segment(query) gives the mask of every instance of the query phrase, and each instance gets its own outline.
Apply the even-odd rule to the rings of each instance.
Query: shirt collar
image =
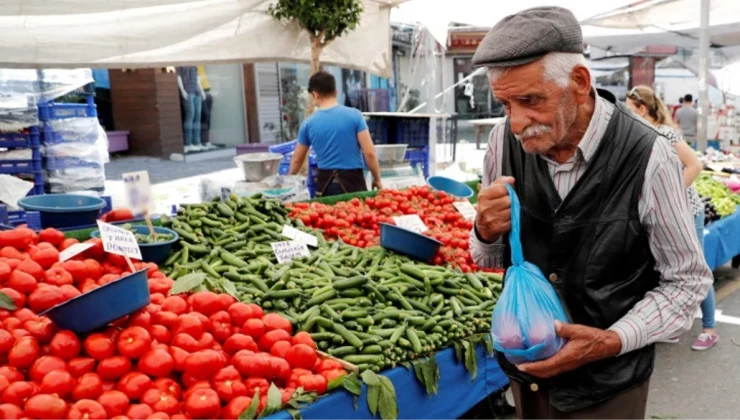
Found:
[[[604,122],[605,100],[599,96],[595,88],[592,89],[592,94],[595,98],[595,102],[594,111],[588,126],[581,140],[578,145],[578,150],[585,162],[589,162],[594,155],[602,139],[604,133],[602,129]]]

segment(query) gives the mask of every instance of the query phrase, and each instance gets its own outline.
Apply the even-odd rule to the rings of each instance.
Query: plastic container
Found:
[[[279,144],[268,147],[269,152],[274,153],[287,154],[293,152],[297,146],[297,139],[289,142]]]
[[[35,211],[40,213],[41,223],[42,228],[52,227],[57,228],[94,224],[102,208],[106,207],[106,202],[100,198],[91,196],[68,194],[50,194],[22,198],[17,204],[26,211]]]
[[[265,177],[274,176],[278,174],[279,164],[283,157],[282,155],[275,153],[255,153],[251,154],[238,155],[234,157],[234,161],[243,172],[245,181],[250,182],[261,182]]]
[[[39,119],[42,121],[46,121],[69,118],[97,117],[96,105],[92,104],[73,104],[48,102],[38,105]]]
[[[429,262],[436,254],[442,243],[434,239],[397,226],[385,223],[380,223],[380,243],[382,247],[408,256],[417,260],[424,262]]]
[[[175,232],[169,229],[155,226],[154,229],[157,234],[169,234],[174,235],[172,239],[166,242],[150,243],[138,243],[142,256],[142,261],[146,262],[161,263],[165,261],[169,256],[173,244],[179,239],[179,235]],[[131,228],[135,230],[137,233],[147,235],[149,234],[149,228],[145,225],[132,225]],[[89,234],[91,238],[98,238],[100,234],[99,230],[95,230]]]
[[[120,318],[130,314],[148,305],[150,301],[147,274],[147,270],[142,270],[97,288],[91,291],[71,299],[40,314],[47,316],[62,330],[71,330],[78,334],[85,334],[99,329]]]
[[[12,149],[23,148],[38,148],[40,144],[40,136],[38,128],[35,126],[28,129],[28,132],[16,133],[0,133],[0,148]]]
[[[428,178],[427,179],[427,184],[435,190],[442,191],[459,198],[468,198],[473,196],[474,192],[468,185],[443,176],[433,176]]]
[[[404,144],[399,144],[397,145],[376,145],[375,147],[379,163],[384,164],[394,164],[398,163],[403,162],[406,152],[408,145]]]

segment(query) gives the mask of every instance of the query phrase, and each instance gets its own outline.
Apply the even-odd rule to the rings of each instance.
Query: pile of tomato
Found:
[[[275,384],[281,392],[283,404],[287,403],[298,388],[320,394],[326,391],[328,383],[346,374],[338,362],[319,358],[313,341],[308,333],[293,334],[291,322],[276,314],[264,314],[260,306],[238,302],[229,295],[204,292],[171,296],[169,292],[173,283],[153,264],[135,263],[135,270],[147,268],[151,302],[148,306],[100,331],[81,337],[70,331],[60,331],[49,318],[38,315],[41,311],[129,274],[126,262],[117,256],[105,253],[99,240],[91,240],[94,246],[72,260],[59,262],[59,252],[77,242],[50,228],[38,233],[21,228],[0,234],[0,297],[0,304],[9,309],[0,309],[0,419],[236,419],[251,406],[254,398],[259,395],[257,413],[264,409],[271,384]]]
[[[321,229],[328,238],[334,239],[338,238],[351,246],[366,247],[379,245],[379,223],[394,224],[394,216],[417,214],[429,229],[425,234],[438,240],[444,244],[432,262],[437,265],[449,264],[459,268],[464,272],[478,270],[471,257],[468,248],[468,240],[473,224],[471,220],[465,220],[453,205],[455,198],[443,192],[432,191],[429,187],[412,187],[405,190],[383,190],[376,196],[362,201],[356,198],[346,202],[339,202],[331,206],[318,203],[293,203],[291,216],[300,219],[305,225]]]

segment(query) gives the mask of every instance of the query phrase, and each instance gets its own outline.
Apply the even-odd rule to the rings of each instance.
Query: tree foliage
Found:
[[[310,34],[312,41],[317,40],[321,48],[327,45],[332,41],[352,31],[359,25],[363,7],[362,0],[278,0],[273,4],[269,6],[269,12],[274,18],[280,21],[294,21]]]

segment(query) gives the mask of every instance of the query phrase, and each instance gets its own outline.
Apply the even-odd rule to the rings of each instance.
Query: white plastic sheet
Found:
[[[260,0],[114,0],[100,1],[78,0],[12,0],[0,2],[0,33],[4,34],[0,47],[0,67],[147,67],[183,64],[281,60],[310,61],[310,43],[308,35],[296,25],[277,22],[266,12],[270,1]],[[391,76],[389,6],[398,0],[383,2],[363,0],[364,8],[360,26],[349,34],[331,43],[322,53],[322,63],[360,69],[385,77]]]

